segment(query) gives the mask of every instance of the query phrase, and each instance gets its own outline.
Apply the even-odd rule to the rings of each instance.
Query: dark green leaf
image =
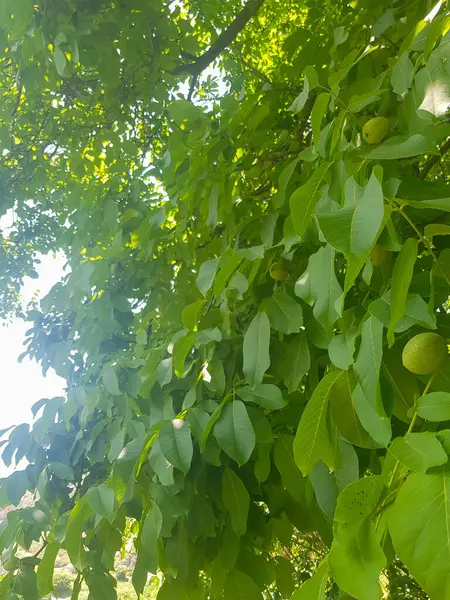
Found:
[[[222,499],[225,506],[230,515],[233,530],[240,536],[244,535],[247,529],[247,521],[250,502],[250,497],[244,485],[239,477],[230,468],[226,468],[223,472],[222,481]]]

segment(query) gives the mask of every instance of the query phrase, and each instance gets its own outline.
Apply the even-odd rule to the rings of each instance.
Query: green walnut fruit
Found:
[[[378,266],[388,264],[392,259],[392,252],[379,245],[375,245],[371,253],[371,261],[374,266]]]
[[[369,144],[377,144],[381,142],[386,136],[390,130],[390,125],[389,120],[384,117],[375,117],[366,122],[362,129],[362,134],[365,141]]]
[[[289,268],[285,263],[281,262],[276,262],[271,265],[270,272],[270,276],[276,281],[283,281],[287,279],[289,275]]]
[[[441,335],[431,332],[417,334],[405,345],[402,355],[402,361],[404,366],[410,371],[416,374],[422,375],[435,373],[441,369],[448,355],[448,349],[446,341]]]

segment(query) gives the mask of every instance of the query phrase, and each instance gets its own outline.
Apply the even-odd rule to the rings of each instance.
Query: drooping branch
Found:
[[[264,0],[249,0],[243,8],[226,30],[222,32],[214,43],[210,46],[208,50],[193,62],[188,64],[181,65],[173,72],[176,74],[181,74],[185,73],[197,78],[203,70],[215,60],[237,37],[251,19],[256,15]]]

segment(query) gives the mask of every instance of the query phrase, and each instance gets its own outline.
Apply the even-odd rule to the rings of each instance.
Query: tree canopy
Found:
[[[77,573],[72,598],[87,584],[91,600],[115,600],[114,556],[130,540],[138,552],[132,582],[139,597],[151,573],[163,573],[158,600],[352,599],[375,600],[390,592],[392,596],[450,600],[450,468],[450,363],[436,369],[416,374],[402,366],[403,346],[417,334],[433,330],[448,341],[450,266],[449,120],[450,96],[450,15],[446,2],[391,0],[226,0],[2,0],[0,7],[0,212],[14,222],[0,237],[0,316],[20,315],[31,322],[24,353],[67,380],[67,397],[43,399],[33,406],[33,425],[19,424],[4,434],[2,460],[8,465],[26,459],[27,467],[0,481],[0,505],[13,505],[0,534],[1,565],[0,598],[38,600],[52,592],[53,565],[60,549],[66,550]],[[38,305],[23,307],[19,293],[24,276],[33,276],[40,253],[64,251],[69,271]],[[413,593],[395,587],[394,566],[412,575]],[[294,558],[304,540],[310,541],[308,569]],[[34,494],[34,506],[19,504],[26,492]]]

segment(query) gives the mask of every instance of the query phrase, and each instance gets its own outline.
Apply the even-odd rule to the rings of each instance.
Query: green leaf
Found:
[[[429,238],[431,238],[434,236],[450,235],[450,225],[440,224],[430,224],[425,226],[424,231],[424,235]]]
[[[352,397],[355,408],[362,425],[376,442],[384,446],[388,444],[391,436],[391,426],[382,403],[379,381],[379,376],[382,357],[383,327],[381,323],[373,317],[369,317],[363,324],[361,330],[361,345],[354,366],[354,370],[358,380],[358,384],[354,390]]]
[[[269,410],[276,410],[284,408],[286,406],[287,402],[283,399],[281,390],[275,384],[261,384],[253,388],[247,386],[239,389],[237,392],[241,399],[247,402],[253,402]]]
[[[259,483],[266,481],[269,476],[271,468],[271,461],[270,456],[272,448],[271,443],[256,443],[257,455],[257,460],[255,461],[254,472],[255,476]]]
[[[264,311],[256,314],[249,326],[245,334],[243,344],[243,371],[249,385],[253,387],[262,383],[263,377],[270,365],[269,347],[270,341],[270,323],[268,318]]]
[[[394,331],[398,333],[404,332],[414,325],[419,325],[431,329],[436,329],[436,316],[431,312],[429,307],[425,301],[417,294],[408,294],[406,301],[406,306],[404,316],[399,320],[395,326]],[[371,302],[368,308],[369,312],[374,316],[388,329],[391,320],[390,313],[390,290],[383,297]]]
[[[376,173],[380,167],[373,169],[371,176],[360,200],[341,209],[335,202],[323,203],[317,215],[320,228],[325,238],[332,247],[348,256],[361,256],[371,248],[378,235],[384,216],[384,208],[383,193],[380,181],[381,177],[381,172]]]
[[[282,596],[283,597],[290,598],[294,590],[295,586],[296,574],[295,567],[289,559],[280,556],[277,557],[276,572],[276,585],[277,589]]]
[[[333,577],[340,588],[358,600],[377,600],[381,597],[380,574],[386,563],[386,559],[378,541],[373,523],[369,520],[365,520],[360,525],[349,528],[340,527],[336,529],[334,538],[329,555],[329,563]]]
[[[395,438],[389,447],[389,452],[400,462],[410,470],[424,473],[429,468],[447,463],[448,457],[441,444],[433,433],[429,432],[423,432],[421,433],[410,433],[402,437]]]
[[[105,386],[110,393],[115,396],[121,395],[121,391],[119,385],[118,379],[115,370],[114,366],[109,364],[104,364],[102,371],[102,376],[103,382]]]
[[[300,160],[299,156],[284,168],[280,175],[278,179],[278,186],[279,188],[277,196],[277,206],[282,206],[286,199],[286,195],[288,186],[297,166],[297,165]]]
[[[85,553],[82,535],[86,522],[92,514],[92,510],[85,497],[84,497],[76,503],[70,514],[67,524],[65,538],[65,546],[71,562],[75,568],[81,571],[84,567],[85,563]]]
[[[352,399],[352,392],[357,384],[357,380],[352,371],[343,371],[338,379],[337,378],[331,390],[330,403],[332,418],[340,433],[350,442],[354,445],[364,448],[372,448],[376,446],[365,429],[362,426],[355,409]]]
[[[315,68],[309,65],[304,69],[304,84],[302,92],[299,94],[292,104],[292,105],[287,109],[295,114],[299,113],[304,107],[311,91],[318,85],[318,77]]]
[[[414,72],[414,66],[409,57],[408,53],[404,52],[399,58],[392,69],[391,78],[391,84],[394,92],[403,97],[407,93],[411,86]]]
[[[341,308],[338,302],[342,295],[342,290],[335,274],[335,252],[331,246],[326,245],[310,257],[308,267],[304,274],[298,279],[295,285],[295,294],[304,300],[309,303],[314,304],[313,313],[318,322],[323,326],[326,331],[331,331],[335,322],[340,316]]]
[[[177,339],[174,344],[172,356],[173,356],[173,367],[175,375],[180,379],[184,377],[185,373],[185,365],[186,359],[189,353],[192,349],[194,338],[192,332]]]
[[[13,571],[3,576],[0,582],[0,600],[14,600],[16,599],[9,594],[10,589],[15,577]]]
[[[175,419],[165,423],[161,428],[159,435],[159,442],[163,453],[167,461],[182,472],[187,473],[190,469],[193,453],[193,445],[189,425],[184,421],[180,419]]]
[[[196,283],[198,288],[204,297],[212,287],[216,273],[219,264],[220,258],[214,258],[216,259],[209,260],[203,263],[200,267],[199,272]]]
[[[148,398],[157,379],[157,370],[165,350],[165,347],[158,347],[152,349],[149,354],[145,363],[140,372],[141,381],[141,385],[139,389],[139,394],[145,398]]]
[[[306,406],[297,429],[293,447],[295,462],[304,475],[310,474],[316,463],[321,460],[330,468],[334,468],[334,456],[333,439],[329,421],[329,404],[331,391],[336,380],[342,372],[335,371],[328,374],[319,382]]]
[[[442,392],[432,392],[420,398],[418,405],[418,415],[427,421],[436,422],[440,422],[450,420],[450,393]]]
[[[424,135],[416,133],[408,137],[404,136],[397,136],[393,137],[376,147],[364,153],[365,157],[374,160],[393,160],[411,157],[424,154],[430,154],[437,153],[437,148],[435,143],[427,139]]]
[[[227,404],[214,427],[214,435],[223,451],[241,466],[248,461],[255,446],[255,433],[245,406],[242,401],[236,400]]]
[[[355,351],[355,334],[343,333],[333,337],[328,347],[328,351],[331,362],[338,368],[342,370],[347,370],[353,362],[353,355]]]
[[[408,238],[404,243],[395,263],[391,284],[390,307],[391,318],[387,336],[391,347],[394,342],[394,333],[395,327],[400,319],[405,315],[408,292],[412,277],[415,263],[417,258],[418,246],[418,240],[413,238]]]
[[[162,486],[170,486],[174,484],[173,466],[168,462],[163,453],[158,439],[156,439],[151,446],[148,456],[149,464],[157,476]]]
[[[417,473],[410,475],[401,489],[389,516],[389,529],[395,550],[400,558],[411,572],[413,576],[431,598],[447,598],[450,590],[449,584],[448,557],[450,553],[450,534],[448,526],[450,515],[450,474],[444,470],[440,473],[432,474],[425,474]]]
[[[298,503],[302,504],[304,500],[306,480],[303,477],[295,461],[293,448],[294,440],[293,436],[286,434],[281,434],[275,445],[274,452],[274,463],[281,476],[282,481],[284,486],[290,494]]]
[[[236,570],[230,573],[225,582],[223,597],[224,600],[262,600],[262,594],[255,582],[246,573]]]
[[[353,214],[350,235],[350,250],[352,254],[360,255],[370,249],[377,236],[379,230],[383,221],[384,213],[383,191],[379,180],[376,174],[377,166],[372,171],[369,181],[365,189],[361,200],[357,203]],[[380,172],[379,176],[381,180]]]
[[[383,491],[384,485],[384,480],[382,476],[376,476],[372,475],[357,480],[345,487],[339,495],[336,510],[334,517],[335,521],[347,526],[351,526],[359,524],[372,515],[377,505]]]
[[[115,463],[113,468],[112,477],[113,488],[118,502],[122,502],[124,498],[127,498],[130,490],[133,486],[136,470],[136,466],[140,458],[144,442],[143,438],[137,438],[128,443],[123,449]]]
[[[154,502],[152,502],[151,507],[144,520],[139,533],[139,557],[144,563],[147,570],[152,573],[156,573],[158,568],[158,541],[160,537],[163,521],[163,517],[159,506]]]
[[[321,188],[323,180],[330,166],[330,163],[323,163],[315,169],[313,174],[310,179],[293,193],[290,199],[290,206],[292,219],[295,232],[300,236],[303,236],[311,221],[315,208],[320,197]]]
[[[183,308],[182,319],[183,326],[192,331],[197,331],[198,324],[203,314],[205,306],[205,300],[199,300]]]
[[[401,349],[395,347],[389,351],[385,351],[383,355],[382,366],[382,372],[389,385],[393,398],[391,402],[393,406],[393,414],[398,418],[405,422],[409,423],[408,411],[414,405],[415,399],[419,397],[418,384],[417,379],[414,374],[407,370],[402,364]],[[388,388],[383,388],[383,396],[389,401]]]
[[[105,485],[98,486],[94,486],[89,489],[86,495],[87,500],[94,513],[109,520],[111,523],[114,519],[116,514],[117,506],[115,495],[113,490]]]
[[[60,548],[60,544],[56,542],[52,542],[47,545],[44,554],[39,564],[37,571],[37,587],[41,596],[45,596],[53,590],[53,576],[56,558]],[[0,592],[0,598],[2,597]]]
[[[63,51],[57,46],[54,49],[54,59],[55,67],[59,75],[62,77],[64,76],[65,68],[67,64],[67,60],[65,55]]]
[[[250,505],[250,497],[247,490],[241,480],[232,469],[228,468],[224,469],[222,477],[222,499],[225,507],[229,513],[233,530],[240,536],[244,535],[247,529],[247,525],[248,513]]]
[[[271,327],[276,330],[286,334],[298,333],[303,323],[303,313],[300,304],[283,290],[281,290],[270,297],[264,306],[264,310],[269,318]]]
[[[324,463],[320,461],[316,464],[310,475],[310,479],[318,504],[321,509],[329,518],[333,519],[337,500],[339,493],[348,485],[358,479],[359,475],[358,457],[352,445],[341,438],[336,439],[337,444],[336,448],[337,454],[336,464],[339,465],[331,472]]]
[[[311,124],[314,144],[317,149],[318,146],[320,135],[322,121],[327,111],[330,98],[330,93],[324,92],[317,96],[313,108],[311,112]]]
[[[285,351],[283,354],[281,369],[282,367],[283,379],[289,394],[290,394],[299,388],[300,382],[304,376],[309,371],[311,362],[309,348],[307,338],[305,332],[301,332],[295,336],[285,347]]]
[[[69,481],[73,480],[74,476],[74,472],[72,468],[65,464],[58,462],[53,462],[48,465],[49,469],[54,475],[60,479],[64,480]]]
[[[240,265],[243,259],[242,255],[229,248],[220,260],[217,272],[214,279],[213,290],[213,295],[217,298],[222,294],[230,280]],[[264,250],[263,246],[261,250]]]
[[[307,580],[295,591],[290,600],[326,600],[326,593],[329,570],[328,561],[326,558],[320,565],[319,567],[312,577]]]

